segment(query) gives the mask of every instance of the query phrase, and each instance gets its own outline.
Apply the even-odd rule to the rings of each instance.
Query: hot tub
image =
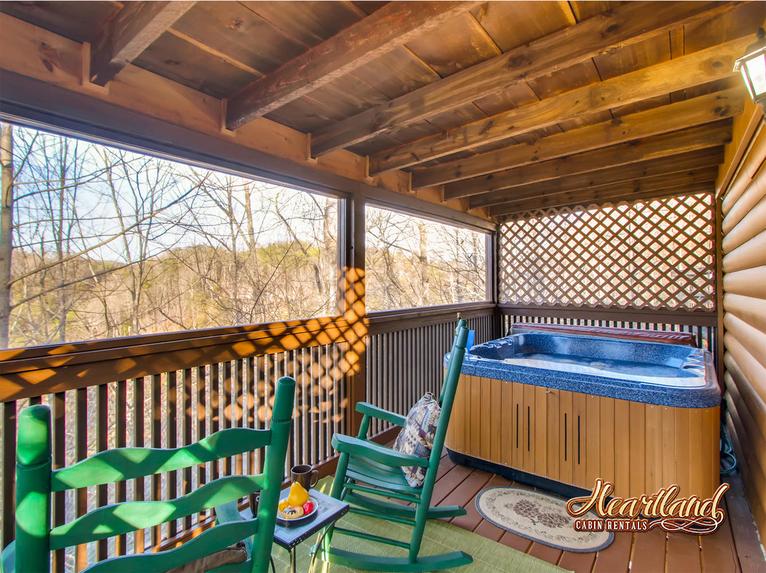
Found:
[[[574,488],[591,489],[597,476],[614,482],[616,496],[638,496],[677,483],[683,496],[696,495],[708,498],[719,484],[719,419],[720,391],[709,351],[679,345],[564,334],[526,333],[513,335],[473,347],[465,357],[447,437],[447,448],[453,460],[505,474],[511,478],[571,494]]]

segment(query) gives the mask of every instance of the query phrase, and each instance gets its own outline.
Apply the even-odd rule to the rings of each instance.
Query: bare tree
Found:
[[[1,176],[0,197],[0,347],[7,348],[9,341],[10,309],[10,294],[12,243],[13,211],[13,132],[10,124],[2,123],[0,127],[0,168],[2,172]]]
[[[0,275],[4,256],[9,266],[5,280],[6,319],[9,344],[19,345],[271,321],[336,313],[337,273],[337,200],[327,197],[19,127],[14,126],[10,165],[3,154],[4,209],[0,217]],[[479,234],[372,207],[367,214],[368,300],[372,309],[420,306],[470,300],[484,296],[483,237]]]

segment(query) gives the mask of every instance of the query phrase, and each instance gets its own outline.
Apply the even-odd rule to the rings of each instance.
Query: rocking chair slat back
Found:
[[[424,483],[419,487],[413,487],[404,480],[400,467],[412,465],[412,457],[389,449],[384,456],[383,447],[366,441],[366,435],[371,418],[391,420],[398,425],[404,426],[404,418],[368,404],[358,404],[356,410],[363,414],[360,434],[355,438],[336,435],[333,439],[333,444],[340,454],[332,492],[333,497],[350,501],[352,512],[397,523],[412,525],[413,529],[409,544],[342,528],[329,528],[324,538],[322,552],[324,558],[335,563],[357,569],[381,571],[431,571],[461,566],[472,562],[472,557],[461,551],[424,557],[419,555],[427,520],[465,515],[465,509],[455,506],[434,508],[430,504],[465,353],[469,329],[465,320],[459,319],[439,399],[441,410],[435,433],[432,451],[425,463],[417,464],[426,467]],[[395,557],[361,554],[332,547],[333,532],[408,550],[407,556]],[[404,495],[414,506],[405,506],[380,498],[404,499]],[[379,497],[367,497],[368,493]]]
[[[55,471],[51,469],[51,415],[48,406],[36,405],[26,409],[19,415],[17,455],[16,541],[3,550],[3,573],[36,571],[42,573],[49,571],[51,551],[155,526],[233,501],[261,490],[256,518],[235,523],[219,524],[178,548],[157,553],[121,556],[101,561],[86,570],[90,573],[105,571],[123,571],[162,572],[212,554],[255,534],[249,561],[249,571],[260,573],[267,571],[273,538],[279,494],[282,481],[294,402],[295,380],[286,376],[277,382],[271,426],[268,430],[233,428],[220,431],[194,444],[173,449],[123,448],[102,452],[72,466]],[[104,484],[176,470],[266,447],[264,470],[262,474],[247,476],[228,476],[208,483],[187,495],[166,501],[132,501],[101,507],[51,530],[51,498],[53,492]]]
[[[123,448],[103,451],[68,467],[53,471],[52,480],[52,490],[55,491],[99,485],[182,469],[262,448],[271,442],[271,430],[240,428],[232,428],[222,431],[216,432],[197,442],[183,447],[166,449],[150,448]]]

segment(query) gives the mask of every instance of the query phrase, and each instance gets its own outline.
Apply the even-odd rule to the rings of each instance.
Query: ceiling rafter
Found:
[[[639,162],[625,166],[609,167],[600,170],[560,178],[555,180],[529,184],[469,197],[469,208],[492,207],[508,203],[538,198],[543,196],[575,191],[586,188],[595,190],[605,187],[609,187],[636,180],[666,175],[718,165],[723,159],[723,148],[719,147],[656,159]]]
[[[103,86],[113,79],[122,69],[136,59],[180,18],[197,3],[193,1],[170,1],[168,2],[129,2],[108,23],[91,48],[90,73],[91,82]]]
[[[589,114],[599,113],[613,108],[646,100],[732,76],[733,63],[742,53],[752,38],[748,36],[684,56],[565,92],[451,129],[444,133],[440,133],[376,153],[370,157],[370,174],[407,167],[485,145],[509,140],[515,136]]]
[[[514,213],[527,212],[532,210],[573,205],[579,205],[609,201],[628,201],[680,194],[692,194],[706,191],[713,192],[717,168],[713,166],[708,168],[692,172],[627,182],[620,185],[596,190],[586,188],[574,191],[506,204],[490,209],[490,214],[495,217],[503,217]]]
[[[737,87],[658,107],[602,122],[543,137],[532,143],[522,143],[442,164],[426,169],[413,172],[412,184],[415,189],[472,178],[529,164],[610,146],[625,142],[679,130],[689,127],[706,124],[741,113],[744,106],[745,91]]]
[[[499,93],[513,85],[543,76],[577,64],[597,55],[640,42],[651,37],[700,18],[709,18],[732,8],[730,3],[703,2],[697,3],[665,3],[647,5],[628,3],[536,40],[369,109],[312,133],[312,154],[317,155],[365,141],[383,133],[450,110],[488,95]]]
[[[536,163],[484,176],[448,184],[444,186],[444,199],[468,197],[493,190],[509,188],[606,168],[630,164],[655,158],[671,156],[691,151],[717,147],[728,142],[731,137],[731,119],[726,119],[710,124],[685,129],[556,159]]]
[[[227,128],[234,129],[283,106],[319,88],[406,43],[421,34],[435,28],[447,20],[481,3],[471,1],[449,2],[392,2],[282,65],[277,70],[249,84],[229,99],[227,107]]]

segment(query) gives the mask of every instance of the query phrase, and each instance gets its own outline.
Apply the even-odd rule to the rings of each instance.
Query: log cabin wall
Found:
[[[723,372],[725,388],[725,423],[735,448],[747,495],[762,538],[766,535],[766,398],[766,165],[766,133],[761,109],[751,103],[734,125],[734,138],[726,151],[726,162],[722,167],[718,187],[721,222],[722,280]]]

